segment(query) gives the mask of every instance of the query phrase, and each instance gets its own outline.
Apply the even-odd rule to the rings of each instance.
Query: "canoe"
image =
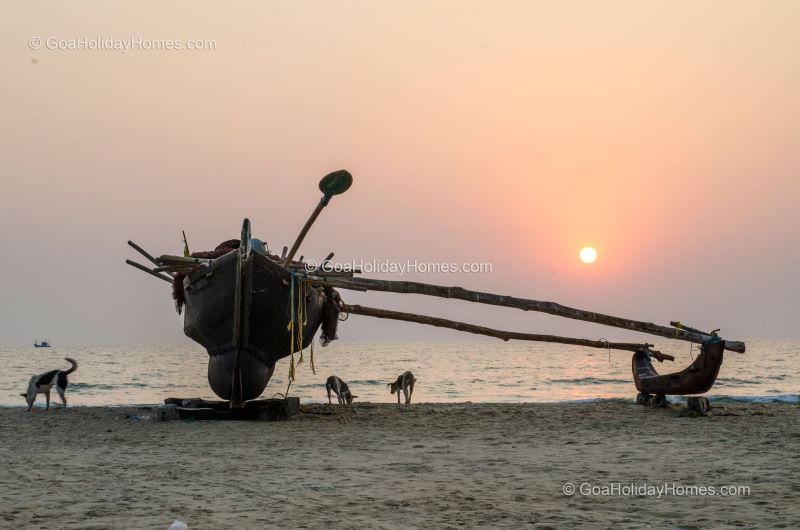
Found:
[[[632,361],[633,376],[637,390],[642,394],[659,395],[678,395],[701,394],[711,389],[718,375],[723,359],[723,354],[725,347],[725,340],[712,339],[702,343],[701,352],[691,365],[682,371],[662,375],[657,372],[652,363],[649,355],[643,351],[638,351],[634,353]]]
[[[185,306],[184,333],[207,349],[208,355],[208,381],[215,394],[237,406],[248,400],[257,398],[265,389],[274,371],[276,362],[299,350],[298,344],[302,328],[302,345],[309,345],[321,324],[324,294],[315,288],[303,288],[299,280],[293,279],[292,274],[266,255],[251,249],[244,237],[238,251],[232,251],[189,273],[183,281]],[[293,306],[296,311],[302,301],[303,321],[298,323],[293,337],[288,327]]]

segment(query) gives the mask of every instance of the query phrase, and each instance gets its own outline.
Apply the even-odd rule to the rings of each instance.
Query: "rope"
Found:
[[[309,281],[300,279],[295,273],[290,272],[291,277],[290,292],[290,314],[289,322],[287,326],[290,336],[290,352],[291,358],[286,396],[288,396],[289,387],[296,377],[296,365],[298,366],[304,362],[304,331],[305,327],[308,323],[308,312],[307,301],[309,289],[313,288]],[[316,374],[313,353],[313,339],[311,345],[311,363],[312,373]],[[299,359],[295,362],[295,352],[301,353]]]
[[[316,373],[314,361],[314,342],[313,337],[311,341],[310,352],[310,361],[312,372],[315,376],[317,374]]]
[[[290,335],[290,353],[291,357],[289,374],[288,378],[290,386],[295,377],[295,361],[294,357],[295,347],[295,302],[294,296],[295,288],[295,274],[291,272],[290,293],[290,317],[287,329]],[[288,395],[288,386],[286,395]]]
[[[608,349],[608,360],[610,364],[611,362],[611,351],[610,344],[608,340],[604,338],[601,338],[600,341],[602,341]]]
[[[303,331],[305,323],[304,319],[305,299],[305,293],[306,283],[303,281],[299,281],[298,286],[297,315],[297,321],[300,327],[296,330],[298,334],[296,341],[300,355],[298,362],[298,366],[304,362]]]

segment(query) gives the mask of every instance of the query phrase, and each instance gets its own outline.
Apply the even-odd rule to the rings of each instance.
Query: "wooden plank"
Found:
[[[229,402],[223,401],[207,401],[197,398],[186,399],[176,398],[169,398],[164,400],[167,407],[173,407],[177,417],[183,419],[206,420],[231,420],[244,421],[249,420],[272,421],[286,420],[300,413],[299,397],[290,397],[285,399],[267,399],[248,401],[242,407],[232,409]],[[175,418],[163,418],[167,419],[177,419]]]

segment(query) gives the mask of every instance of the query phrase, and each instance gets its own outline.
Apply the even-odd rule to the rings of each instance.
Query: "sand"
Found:
[[[457,527],[558,528],[585,526],[632,528],[704,528],[729,526],[797,528],[800,521],[797,480],[800,475],[800,408],[795,404],[749,404],[728,402],[717,406],[713,417],[688,417],[678,410],[653,410],[625,402],[585,404],[415,404],[411,406],[360,404],[350,409],[320,405],[304,406],[307,412],[288,422],[157,422],[139,419],[150,413],[142,408],[74,408],[64,411],[0,409],[0,528],[167,528],[176,518],[192,528],[372,528]],[[677,484],[672,495],[564,495],[565,482],[607,493],[613,482],[640,488]],[[748,486],[751,494],[734,496],[678,495],[682,487]]]

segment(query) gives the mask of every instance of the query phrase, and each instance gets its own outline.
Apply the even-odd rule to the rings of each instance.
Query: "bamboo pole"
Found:
[[[152,270],[155,272],[180,273],[188,274],[193,271],[199,267],[195,267],[183,265],[165,265],[167,266],[157,267]]]
[[[143,249],[138,245],[132,241],[128,240],[127,244],[136,250],[154,264],[158,266],[158,264],[155,258]]]
[[[562,317],[585,321],[674,339],[698,343],[708,340],[710,336],[681,329],[670,328],[652,323],[634,320],[573,308],[552,302],[533,300],[468,290],[458,287],[448,287],[416,282],[395,281],[360,278],[344,279],[320,278],[311,282],[344,289],[367,290],[425,295],[463,300],[478,303],[521,309],[527,311],[537,311]],[[744,342],[734,341],[725,341],[725,349],[744,354],[746,347]]]
[[[352,272],[332,272],[310,271],[306,271],[301,268],[292,268],[288,270],[293,272],[297,275],[304,278],[352,278],[355,274]]]
[[[150,269],[145,266],[131,260],[126,260],[126,263],[153,276],[163,280],[171,284],[173,283],[173,279],[165,275],[160,274]]]
[[[145,257],[152,263],[155,265],[159,265],[155,258],[141,247],[132,241],[128,240],[127,244],[136,250]],[[168,273],[169,276],[174,276],[170,273]]]
[[[170,255],[161,255],[156,260],[157,264],[162,266],[169,265],[206,265],[211,263],[215,260],[206,258],[198,258]]]
[[[505,341],[512,340],[522,340],[566,344],[605,349],[612,349],[630,351],[639,351],[647,349],[653,345],[645,343],[630,343],[610,342],[603,340],[594,340],[538,334],[504,331],[442,318],[368,307],[357,305],[345,305],[342,310],[350,314],[411,322],[452,329],[459,331],[499,338]],[[660,361],[664,359],[674,361],[674,357],[655,351],[651,351],[652,355]]]

